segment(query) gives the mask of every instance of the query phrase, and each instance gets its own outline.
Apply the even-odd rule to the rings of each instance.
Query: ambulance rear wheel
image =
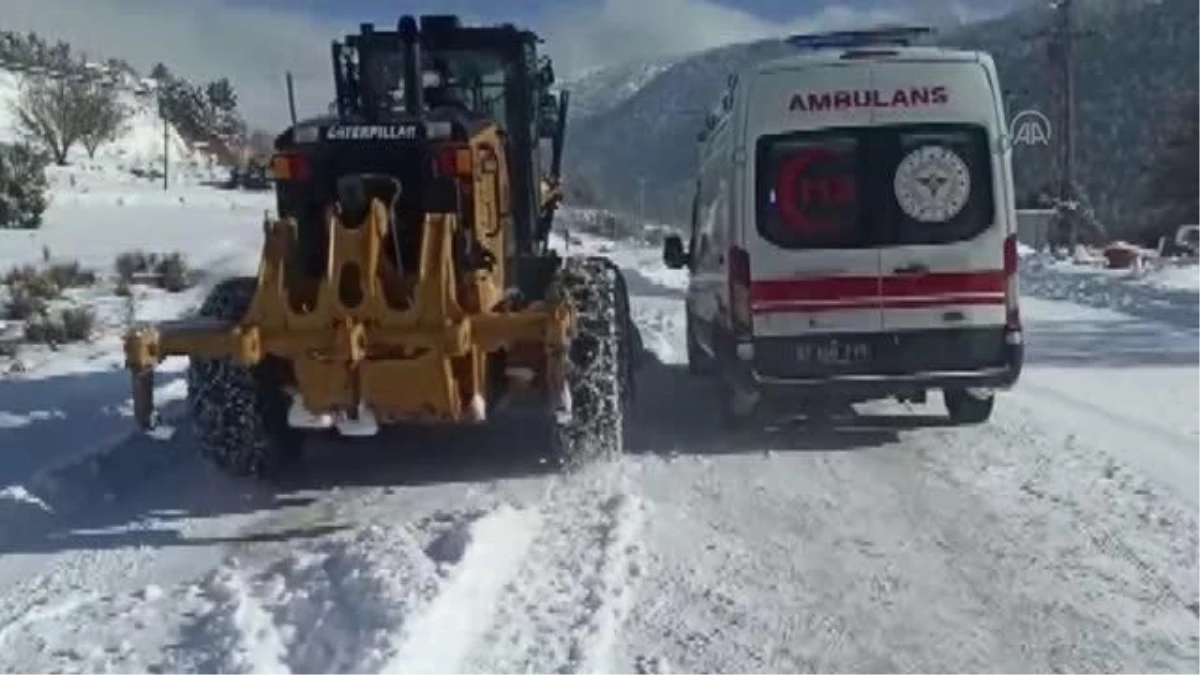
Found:
[[[952,423],[961,425],[978,424],[986,422],[992,414],[995,404],[995,397],[994,392],[975,392],[964,389],[948,389],[943,392],[944,403]]]
[[[697,340],[695,333],[695,325],[690,313],[686,313],[685,327],[688,368],[689,374],[700,375],[709,374],[712,370],[711,360]]]
[[[750,427],[755,418],[754,409],[743,409],[738,404],[738,394],[736,388],[727,379],[725,374],[717,373],[714,380],[717,408],[717,420],[721,429],[730,432],[738,432],[743,431]]]

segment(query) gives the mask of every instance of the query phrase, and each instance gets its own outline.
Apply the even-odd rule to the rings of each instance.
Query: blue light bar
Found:
[[[914,38],[934,33],[933,28],[920,26],[902,26],[865,30],[838,31],[826,33],[793,35],[785,38],[785,42],[798,49],[807,50],[830,49],[844,49],[883,46],[909,46]]]

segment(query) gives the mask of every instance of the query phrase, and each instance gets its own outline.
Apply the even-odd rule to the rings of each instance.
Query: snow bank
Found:
[[[79,505],[96,498],[177,457],[150,438],[127,444],[132,429],[129,384],[124,368],[121,335],[131,322],[158,321],[185,315],[199,305],[211,284],[225,276],[254,273],[262,238],[260,220],[274,205],[272,195],[220,191],[201,184],[213,176],[205,156],[189,147],[172,127],[165,130],[171,183],[165,191],[159,178],[136,176],[161,169],[165,133],[153,95],[136,95],[132,80],[121,95],[131,112],[123,133],[89,159],[83,146],[73,148],[67,167],[50,166],[50,204],[40,230],[0,230],[0,274],[13,266],[75,260],[99,274],[95,287],[69,290],[61,302],[89,306],[96,312],[97,326],[93,340],[56,349],[24,345],[15,358],[0,358],[0,502],[0,531],[9,532],[51,518],[63,517]],[[197,286],[179,294],[136,285],[130,298],[115,294],[115,256],[136,249],[160,253],[180,250],[199,275]],[[0,69],[0,142],[19,140],[13,110],[24,75]],[[173,358],[162,365],[156,396],[168,419],[185,395],[181,371],[185,361]],[[0,321],[0,331],[20,331],[20,323]]]
[[[126,445],[116,457],[108,451],[124,443],[133,431],[131,399],[120,338],[131,322],[150,322],[176,318],[196,309],[212,285],[226,276],[254,274],[262,241],[261,218],[272,205],[270,195],[228,193],[198,186],[180,187],[166,196],[152,188],[135,189],[106,186],[102,192],[84,194],[57,187],[43,228],[32,231],[0,230],[0,273],[15,265],[40,263],[46,250],[54,261],[75,259],[99,274],[97,286],[70,291],[69,300],[91,307],[97,313],[97,329],[92,341],[53,349],[24,345],[15,359],[0,359],[0,444],[0,488],[11,486],[39,497],[59,513],[128,479],[178,457],[150,441]],[[135,249],[153,252],[181,251],[198,275],[198,285],[179,294],[137,285],[130,297],[118,297],[113,263],[118,254]],[[160,367],[156,397],[169,418],[186,393],[183,380],[184,359],[170,359]],[[0,498],[0,529],[30,517],[43,518],[27,501]]]
[[[1071,301],[1086,306],[1114,309],[1130,315],[1165,322],[1181,328],[1196,330],[1200,319],[1200,269],[1195,265],[1173,267],[1165,263],[1148,265],[1139,270],[1111,269],[1056,260],[1044,255],[1026,255],[1021,262],[1021,293],[1047,299]]]

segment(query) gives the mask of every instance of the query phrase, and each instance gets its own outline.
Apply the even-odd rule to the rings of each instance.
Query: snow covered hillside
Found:
[[[685,371],[681,273],[664,269],[656,246],[604,239],[575,226],[559,249],[605,252],[624,268],[651,360],[642,373],[628,456],[569,476],[552,473],[519,435],[408,429],[349,444],[315,443],[303,471],[275,486],[228,479],[199,459],[177,405],[155,436],[129,435],[129,401],[118,336],[127,322],[186,314],[221,275],[253,272],[268,198],[190,185],[169,191],[97,180],[86,194],[59,186],[44,230],[0,233],[0,263],[76,258],[102,273],[77,299],[100,308],[102,326],[91,344],[22,351],[20,367],[0,378],[0,671],[362,672],[979,671],[1187,671],[1200,667],[1197,609],[1198,344],[1192,328],[1107,308],[1085,288],[1061,299],[1034,298],[1065,274],[1042,268],[1027,280],[1028,361],[1024,377],[986,426],[949,427],[934,396],[928,406],[881,403],[859,406],[856,417],[830,430],[778,429],[729,437],[716,429],[710,393]],[[202,273],[196,286],[179,294],[135,285],[132,303],[114,293],[113,256],[133,248],[182,251]],[[160,374],[158,398],[169,403],[185,394],[178,361]]]
[[[585,71],[560,83],[561,88],[569,90],[571,98],[570,116],[574,119],[581,119],[606,112],[616,107],[639,91],[649,82],[672,65],[678,59],[657,59],[644,61],[636,61]]]
[[[73,181],[76,188],[99,184],[110,188],[114,183],[135,184],[146,182],[132,172],[161,172],[164,149],[164,130],[153,92],[139,93],[138,82],[127,76],[122,80],[120,97],[130,114],[118,139],[99,147],[94,159],[89,159],[83,145],[76,144],[69,156],[70,167],[51,167],[49,173],[52,183],[69,187]],[[166,143],[169,169],[173,177],[191,182],[211,178],[216,172],[204,154],[190,147],[173,128],[168,127]],[[20,87],[27,75],[0,69],[0,142],[11,142],[21,139],[14,108],[19,98]]]

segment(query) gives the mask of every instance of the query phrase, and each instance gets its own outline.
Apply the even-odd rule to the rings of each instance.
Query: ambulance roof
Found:
[[[913,46],[907,47],[884,46],[841,49],[828,49],[799,51],[796,55],[779,58],[760,63],[755,69],[759,74],[810,66],[877,62],[882,61],[928,61],[951,62],[976,62],[981,60],[982,54],[977,51],[961,50],[927,46]]]

